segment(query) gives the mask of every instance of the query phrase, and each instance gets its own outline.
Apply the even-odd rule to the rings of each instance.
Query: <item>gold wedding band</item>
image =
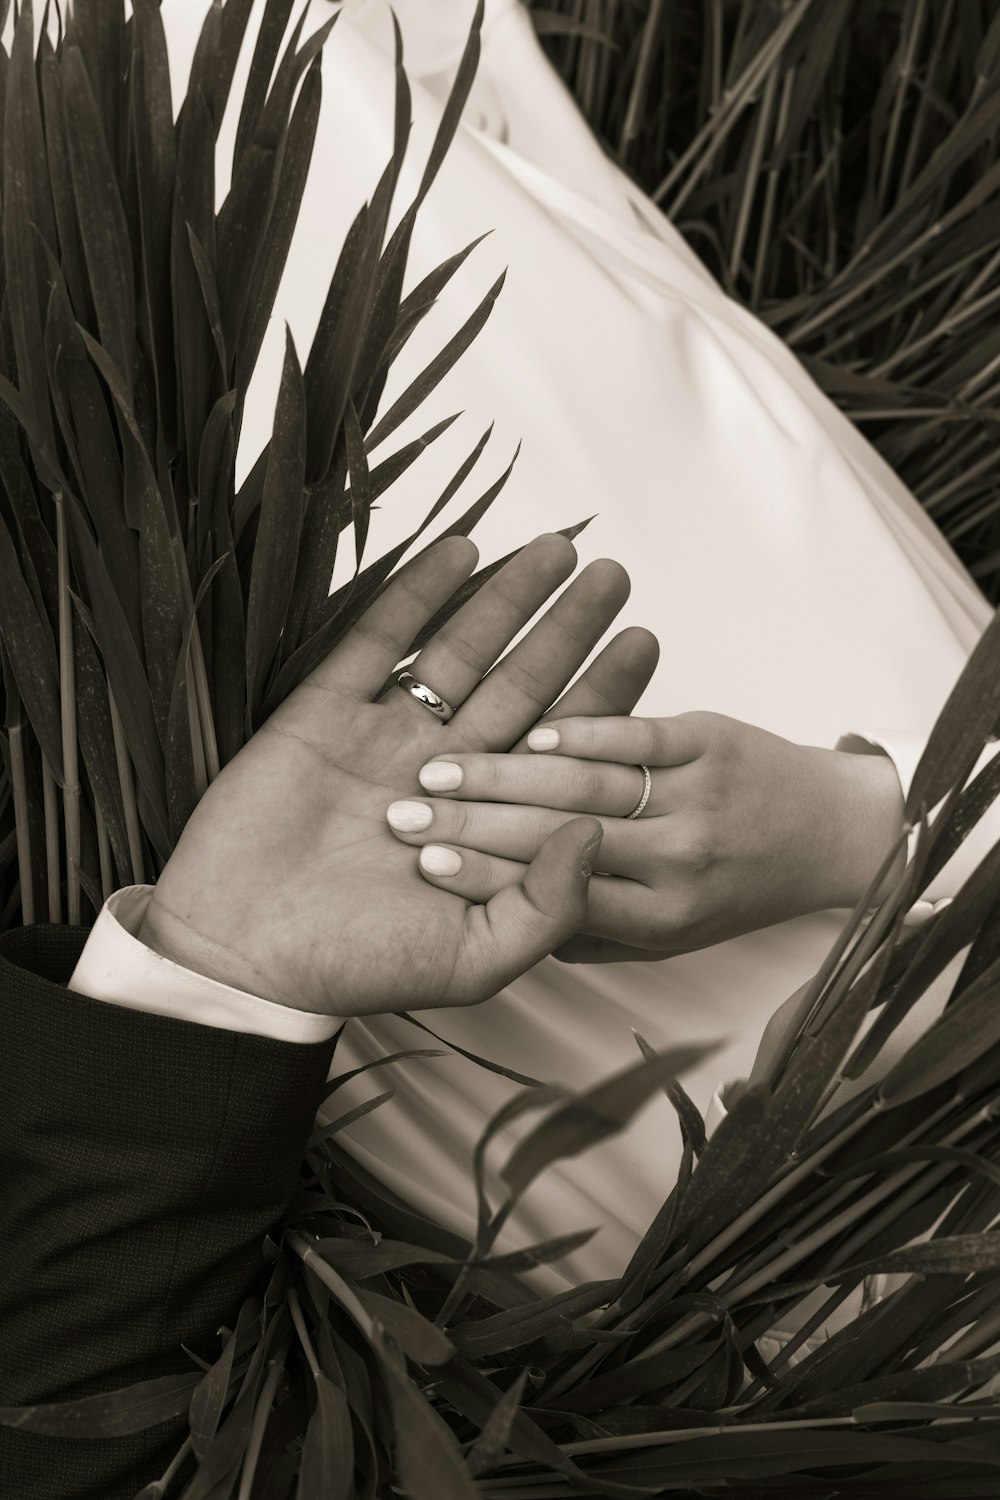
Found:
[[[636,767],[643,773],[644,783],[642,794],[640,799],[633,811],[626,815],[626,820],[632,820],[638,818],[645,808],[650,798],[652,787],[652,781],[650,769],[644,764],[640,764]]]

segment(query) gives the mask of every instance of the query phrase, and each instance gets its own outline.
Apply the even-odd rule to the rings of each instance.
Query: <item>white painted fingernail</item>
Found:
[[[541,727],[533,730],[528,735],[527,742],[530,749],[537,751],[548,751],[556,749],[560,742],[559,732],[555,729],[547,727]]]
[[[389,806],[386,813],[387,821],[393,829],[402,832],[416,832],[426,829],[433,820],[433,809],[426,804],[408,800],[399,800]]]
[[[445,877],[452,877],[458,874],[462,867],[462,858],[454,851],[443,846],[427,845],[420,852],[419,861],[422,868],[428,874]]]
[[[462,771],[459,765],[449,762],[434,761],[423,766],[418,774],[418,779],[424,788],[431,791],[450,791],[458,788],[462,781]]]

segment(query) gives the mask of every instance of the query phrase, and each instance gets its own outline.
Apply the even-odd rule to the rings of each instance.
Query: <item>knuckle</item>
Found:
[[[472,818],[469,810],[464,804],[457,802],[442,802],[434,811],[436,825],[440,819],[441,828],[447,832],[447,836],[456,843],[465,843],[467,836],[472,833]]]
[[[635,720],[636,746],[636,755],[637,761],[651,765],[655,764],[660,750],[660,741],[661,737],[660,728],[656,720],[639,718]]]
[[[478,789],[481,795],[488,799],[499,800],[505,791],[506,769],[500,758],[493,756],[481,756],[474,759],[467,767],[467,774],[471,771],[470,780]]]
[[[692,818],[685,821],[675,829],[672,844],[672,863],[692,874],[700,875],[705,873],[714,861],[714,844],[706,819]]]
[[[570,801],[572,806],[591,811],[606,810],[612,800],[612,779],[608,769],[599,765],[585,765],[575,769],[570,779]]]

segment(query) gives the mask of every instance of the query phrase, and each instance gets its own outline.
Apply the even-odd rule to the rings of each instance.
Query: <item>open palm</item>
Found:
[[[427,884],[417,870],[417,852],[395,840],[384,819],[390,802],[418,791],[417,770],[429,760],[452,751],[511,749],[562,692],[626,600],[628,579],[616,564],[599,561],[585,570],[499,665],[488,669],[572,570],[576,552],[563,537],[540,537],[485,585],[422,650],[411,670],[457,710],[446,725],[387,678],[426,623],[469,575],[476,561],[475,547],[456,537],[411,562],[318,669],[296,689],[208,789],[154,890],[140,938],[175,961],[247,991],[304,1010],[346,1015],[484,1000],[584,925],[589,855],[601,836],[597,820],[581,818],[559,830],[543,847],[521,880],[481,907]],[[551,713],[625,712],[633,706],[655,662],[655,641],[634,629],[613,641]]]

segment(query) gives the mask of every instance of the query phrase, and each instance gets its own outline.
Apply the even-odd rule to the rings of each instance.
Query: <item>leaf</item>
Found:
[[[361,1103],[335,1119],[317,1126],[309,1140],[308,1149],[313,1150],[326,1141],[333,1135],[347,1128],[358,1120],[366,1116],[390,1100],[395,1096],[396,1090],[391,1089]]]
[[[678,1230],[689,1238],[689,1247],[695,1251],[708,1244],[724,1225],[731,1223],[766,1191],[792,1151],[796,1149],[869,1008],[870,994],[863,980],[852,986],[817,1030],[804,1029],[784,1073],[773,1093],[765,1083],[747,1088],[707,1143],[685,1198]]]
[[[976,1152],[953,1146],[923,1144],[896,1148],[875,1156],[871,1156],[847,1169],[831,1174],[832,1180],[838,1181],[847,1180],[881,1171],[892,1171],[897,1167],[916,1162],[949,1162],[965,1167],[969,1173],[981,1173],[1000,1188],[1000,1168]]]
[[[238,122],[234,151],[234,176],[256,129],[265,101],[282,40],[293,8],[293,0],[266,0],[263,16],[256,40]]]
[[[7,299],[16,355],[17,375],[27,417],[26,430],[34,432],[33,442],[39,452],[53,447],[42,336],[43,285],[44,269],[38,258],[36,232],[53,249],[56,237],[42,131],[33,56],[34,44],[31,6],[25,8],[14,29],[7,80],[3,131],[4,147],[3,239],[7,287],[17,287],[18,295]]]
[[[939,716],[911,783],[906,803],[906,817],[911,821],[920,816],[921,807],[933,808],[954,785],[967,777],[979,756],[988,737],[995,732],[1000,721],[1000,615],[998,611],[984,631]]]
[[[165,790],[171,842],[176,845],[190,816],[199,800],[193,741],[194,728],[191,717],[191,701],[189,687],[189,655],[190,637],[188,633],[182,647],[178,648],[167,707],[167,723],[164,738]]]
[[[908,1049],[882,1080],[878,1091],[879,1103],[890,1108],[916,1098],[949,1079],[974,1062],[1000,1041],[1000,963],[999,959],[963,994],[960,1001],[949,1007]]]
[[[172,1375],[138,1383],[128,1388],[69,1401],[20,1407],[0,1407],[0,1426],[43,1436],[89,1440],[107,1440],[139,1433],[182,1414],[187,1410],[192,1391],[200,1379],[197,1374],[186,1373]]]
[[[255,721],[267,678],[279,646],[291,598],[302,527],[306,440],[306,411],[304,385],[290,330],[286,329],[286,349],[261,504],[259,528],[254,549],[247,615],[246,667],[247,697]]]
[[[299,1467],[297,1500],[351,1500],[355,1492],[353,1480],[354,1465],[353,1436],[350,1411],[344,1392],[320,1370],[314,1374],[316,1404],[306,1430]]]
[[[449,96],[447,101],[428,157],[417,198],[418,204],[423,202],[438,173],[456,133],[477,73],[481,46],[481,33],[484,15],[484,0],[477,0],[468,35]]]
[[[68,151],[63,90],[63,71],[50,46],[42,52],[39,74],[43,107],[45,146],[57,235],[46,248],[52,255],[58,246],[58,263],[69,287],[73,305],[82,321],[92,323],[93,305],[89,287],[85,257],[77,213]]]
[[[312,157],[322,95],[322,78],[320,60],[318,56],[307,74],[289,125],[283,157],[263,241],[254,259],[246,294],[241,303],[239,299],[239,263],[235,268],[233,292],[223,285],[223,302],[229,346],[236,348],[235,365],[237,388],[245,391],[256,363],[286,262]]]
[[[600,1412],[604,1407],[616,1405],[659,1390],[663,1386],[677,1382],[699,1369],[721,1348],[718,1340],[690,1344],[636,1359],[598,1376],[575,1389],[560,1395],[555,1403],[560,1410],[588,1413]]]
[[[580,1316],[606,1304],[617,1284],[612,1280],[586,1282],[522,1307],[510,1309],[472,1321],[449,1327],[448,1334],[460,1354],[465,1358],[478,1359],[529,1344],[554,1332],[565,1324],[567,1320]]]
[[[511,1069],[463,1048],[456,1043],[441,1037],[423,1022],[408,1013],[398,1013],[403,1020],[432,1036],[437,1040],[445,1042],[447,1053],[457,1054],[498,1075],[529,1088],[542,1088],[540,1081]]]
[[[153,710],[161,740],[165,745],[179,652],[185,629],[185,604],[178,572],[178,553],[163,502],[152,473],[139,449],[139,531],[140,595],[142,603],[143,644]]]
[[[0,514],[0,630],[29,719],[54,777],[61,784],[64,780],[61,730],[59,677],[54,640],[48,622],[39,616],[24,579],[15,547],[6,525]]]
[[[624,1311],[629,1311],[642,1300],[652,1274],[673,1240],[691,1178],[694,1161],[694,1148],[689,1139],[684,1145],[675,1185],[656,1214],[622,1274],[618,1298]]]
[[[458,419],[458,413],[435,424],[420,437],[412,441],[371,469],[369,479],[370,500],[373,504],[402,476],[422,453]]]
[[[479,1500],[480,1493],[466,1465],[454,1436],[438,1414],[434,1411],[409,1377],[399,1355],[386,1352],[382,1360],[394,1421],[396,1444],[396,1464],[403,1489],[412,1500]]]
[[[260,1319],[261,1305],[257,1299],[251,1298],[245,1301],[240,1309],[236,1326],[227,1339],[221,1355],[199,1381],[191,1399],[188,1413],[193,1452],[201,1459],[216,1433],[230,1389],[235,1355]]]
[[[623,1129],[642,1106],[667,1080],[698,1064],[716,1049],[710,1045],[694,1045],[672,1049],[620,1071],[589,1089],[574,1095],[557,1107],[516,1146],[500,1173],[514,1198],[519,1197],[542,1170],[554,1161],[578,1154]]]
[[[963,792],[944,829],[938,833],[928,858],[927,865],[922,877],[923,888],[927,889],[962,845],[1000,794],[1000,755],[994,755]]]
[[[103,561],[75,505],[70,505],[68,510],[76,545],[80,552],[108,677],[123,724],[130,754],[134,760],[140,784],[148,800],[152,821],[147,831],[160,856],[166,861],[171,851],[165,802],[165,768],[146,677]]]
[[[217,96],[220,68],[220,49],[222,36],[223,0],[211,0],[201,25],[189,74],[186,98],[202,97],[213,120],[217,137],[221,123],[221,112]]]
[[[213,523],[210,535],[210,551],[222,560],[216,583],[211,622],[212,694],[220,761],[224,765],[238,753],[244,742],[246,699],[246,662],[244,598],[236,562],[227,504],[227,489],[219,483],[213,501]],[[220,473],[231,476],[231,461],[220,463]],[[233,443],[233,430],[230,422],[226,429],[227,444]]]
[[[339,1089],[355,1078],[371,1071],[404,1060],[415,1058],[433,1058],[449,1056],[449,1048],[423,1048],[421,1049],[407,1049],[383,1056],[332,1077],[328,1082],[320,1099],[320,1104],[324,1103]]]
[[[409,1358],[423,1365],[435,1366],[448,1362],[455,1352],[454,1346],[444,1333],[415,1309],[405,1303],[362,1288],[356,1288],[356,1295],[366,1309],[392,1337]]]
[[[97,807],[102,815],[111,846],[120,885],[129,883],[131,871],[126,825],[114,746],[112,725],[105,681],[89,630],[85,627],[73,631],[76,681],[76,705],[79,745],[94,794]],[[73,595],[74,607],[79,614],[80,601]]]
[[[435,1371],[435,1387],[460,1414],[483,1430],[495,1408],[498,1397],[497,1387],[469,1361],[457,1357],[450,1364]],[[513,1453],[570,1477],[577,1486],[585,1492],[593,1488],[582,1472],[561,1450],[526,1412],[522,1410],[515,1413],[508,1436],[508,1445]],[[633,1500],[635,1492],[611,1485],[602,1487],[598,1493],[606,1500],[614,1500],[621,1495]]]
[[[907,1247],[836,1270],[829,1278],[834,1281],[854,1281],[878,1272],[890,1275],[905,1272],[927,1275],[973,1274],[1000,1271],[1000,1232],[976,1233],[945,1236],[920,1245]]]
[[[969,1361],[944,1360],[923,1369],[900,1369],[868,1381],[830,1392],[794,1409],[794,1418],[817,1416],[858,1415],[861,1410],[870,1414],[858,1420],[879,1420],[874,1415],[874,1405],[888,1402],[945,1401],[992,1379],[1000,1370],[1000,1355],[996,1354]],[[784,1415],[787,1420],[793,1413],[787,1410]],[[955,1406],[946,1408],[955,1414]]]
[[[523,1368],[518,1374],[513,1383],[501,1396],[473,1446],[466,1456],[466,1461],[473,1476],[478,1477],[496,1466],[507,1450],[513,1422],[521,1405],[529,1371]]]
[[[356,566],[360,570],[365,545],[367,538],[371,506],[371,486],[363,436],[353,402],[349,400],[345,413],[345,429],[346,449],[351,482],[350,496],[355,538]]]
[[[82,54],[78,47],[66,46],[63,57],[65,109],[72,126],[66,134],[79,226],[101,341],[127,382],[133,367],[135,294],[127,225],[115,174],[104,137]]]
[[[154,0],[134,0],[132,28],[131,72],[133,95],[131,119],[141,239],[143,308],[155,378],[158,414],[165,443],[170,450],[175,446],[177,417],[173,333],[170,292],[170,245],[176,154],[167,46],[159,6]]]
[[[440,1264],[457,1265],[463,1263],[454,1256],[422,1246],[383,1239],[379,1241],[331,1238],[325,1237],[314,1241],[314,1249],[341,1274],[356,1280],[363,1280],[415,1264]]]
[[[205,312],[219,364],[219,371],[224,382],[228,380],[229,368],[226,350],[226,342],[223,330],[218,287],[214,268],[205,249],[189,222],[187,226],[189,246],[202,294]]]
[[[370,452],[383,441],[425,401],[472,343],[487,321],[503,286],[506,275],[505,271],[496,281],[475,310],[458,331],[391,405],[368,436],[366,446]]]
[[[995,899],[1000,868],[1000,847],[999,843],[993,847],[963,885],[955,900],[929,923],[914,956],[880,1012],[856,1049],[844,1071],[846,1078],[859,1077],[879,1054],[887,1039],[953,958],[974,939]]]
[[[574,1252],[588,1242],[598,1232],[597,1228],[587,1228],[559,1235],[514,1251],[509,1251],[485,1257],[477,1263],[495,1269],[521,1272],[558,1260]]]
[[[142,641],[142,621],[139,555],[136,538],[126,519],[121,461],[108,405],[73,316],[64,284],[57,273],[53,279],[46,323],[46,338],[59,346],[59,373],[53,372],[53,385],[58,378],[68,400],[69,410],[66,416],[77,452],[80,498],[84,500],[135,642]]]
[[[307,478],[311,484],[324,480],[329,471],[352,387],[378,259],[378,245],[373,234],[368,205],[362,206],[347,234],[332,277],[305,368],[304,376],[308,417]]]
[[[677,1079],[671,1079],[664,1085],[663,1092],[674,1107],[679,1119],[683,1143],[691,1142],[694,1152],[700,1154],[706,1144],[705,1124],[702,1116]],[[656,1055],[655,1050],[639,1032],[633,1030],[636,1042],[644,1058],[651,1061]]]
[[[173,331],[177,365],[178,403],[183,434],[183,449],[192,465],[198,452],[205,420],[224,383],[213,379],[215,359],[203,295],[191,251],[189,232],[193,230],[213,266],[215,262],[215,147],[214,124],[204,97],[199,93],[187,95],[177,123],[177,159],[171,231],[171,289],[173,305]]]
[[[125,71],[125,15],[117,0],[91,0],[73,16],[68,42],[79,47],[95,92],[96,115],[93,123],[102,138],[110,161],[120,155],[120,121],[123,90],[120,81]]]

